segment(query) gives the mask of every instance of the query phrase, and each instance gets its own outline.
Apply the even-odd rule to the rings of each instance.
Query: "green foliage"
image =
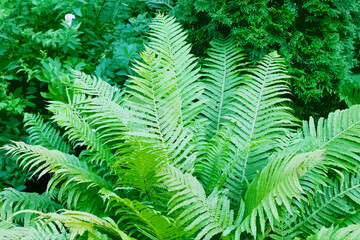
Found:
[[[360,163],[360,106],[356,105],[344,110],[338,110],[319,120],[316,125],[312,117],[301,126],[291,107],[289,85],[283,59],[275,52],[268,54],[253,67],[244,63],[244,54],[235,47],[233,38],[215,38],[203,67],[190,52],[190,46],[185,40],[187,36],[175,19],[159,14],[150,25],[150,41],[133,68],[134,74],[122,90],[104,81],[78,71],[70,71],[67,80],[62,82],[66,88],[66,99],[49,101],[48,110],[53,113],[52,119],[61,130],[38,115],[26,114],[26,125],[29,129],[31,144],[15,141],[1,148],[23,168],[41,176],[51,172],[51,177],[45,195],[22,193],[9,188],[0,193],[2,205],[8,213],[0,225],[0,234],[14,238],[28,233],[39,236],[56,225],[49,235],[65,236],[67,230],[71,239],[261,239],[329,238],[358,237],[360,195],[358,170]],[[23,214],[29,218],[25,223],[12,221]],[[68,209],[59,211],[60,205]]]
[[[265,0],[261,1],[237,0],[218,1],[204,0],[191,1],[187,0],[178,0],[171,13],[182,23],[189,33],[189,39],[194,45],[195,54],[203,55],[203,49],[207,47],[211,39],[220,33],[233,35],[238,45],[244,48],[249,60],[258,61],[268,52],[276,50],[285,57],[291,77],[291,89],[294,94],[295,112],[301,119],[306,119],[310,116],[316,117],[325,116],[329,112],[343,106],[339,102],[337,87],[338,82],[351,79],[351,69],[355,67],[357,63],[355,52],[355,44],[358,40],[359,24],[359,10],[360,4],[358,0],[344,1],[333,1],[313,0],[299,1],[295,0],[275,1]]]
[[[0,0],[0,7],[0,147],[11,139],[25,141],[27,136],[22,124],[24,112],[47,114],[44,107],[44,98],[66,102],[67,98],[66,86],[70,83],[70,79],[73,75],[72,70],[85,71],[99,77],[111,83],[124,84],[127,75],[131,73],[130,65],[140,58],[138,52],[143,50],[144,44],[147,40],[144,36],[147,31],[151,16],[151,8],[145,2],[125,0],[120,2],[111,0],[94,0],[90,1],[78,0],[55,1],[21,0],[10,1]],[[28,176],[16,170],[17,166],[10,162],[9,158],[0,153],[0,173],[1,183],[0,188],[11,187],[24,188],[24,184]],[[66,14],[73,14],[75,18],[71,24],[64,19]]]

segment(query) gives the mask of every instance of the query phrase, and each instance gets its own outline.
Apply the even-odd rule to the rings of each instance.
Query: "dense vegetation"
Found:
[[[360,85],[357,67],[358,21],[359,1],[267,1],[246,1],[92,0],[41,1],[31,0],[0,1],[0,239],[355,239],[360,238],[360,181],[358,171],[360,163]]]
[[[355,48],[359,43],[360,21],[359,17],[360,1],[356,0],[343,1],[333,0],[328,1],[320,0],[267,0],[255,1],[245,0],[241,1],[235,0],[220,1],[206,0],[197,0],[193,1],[179,0],[174,9],[175,16],[189,31],[190,37],[198,54],[202,54],[202,49],[207,46],[210,40],[219,33],[232,34],[235,38],[238,45],[242,47],[251,61],[257,61],[269,52],[276,50],[284,57],[287,63],[289,72],[292,77],[291,86],[294,98],[296,114],[305,120],[310,116],[324,116],[342,106],[339,101],[338,92],[338,83],[344,81],[348,85],[351,81],[351,70],[357,63],[358,52]]]
[[[21,0],[12,1],[0,0],[0,146],[11,140],[26,140],[27,135],[24,130],[22,121],[24,112],[49,114],[45,111],[45,99],[61,100],[66,98],[65,84],[71,69],[81,71],[85,71],[101,78],[105,81],[122,85],[125,80],[125,75],[132,73],[130,65],[136,59],[140,59],[138,52],[142,51],[146,40],[145,35],[150,21],[148,17],[146,4],[142,1],[106,1],[100,2],[96,0],[87,1],[77,0],[73,1],[47,0],[43,1]],[[26,179],[4,155],[0,155],[0,187],[12,186],[23,190]],[[69,13],[73,13],[75,17],[70,25],[65,20],[64,16]]]

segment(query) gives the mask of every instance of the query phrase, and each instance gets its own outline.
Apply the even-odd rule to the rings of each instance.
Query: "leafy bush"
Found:
[[[348,109],[330,113],[327,119],[320,118],[317,126],[312,118],[302,123],[294,117],[290,106],[288,80],[283,61],[277,53],[268,54],[254,67],[244,66],[244,57],[230,38],[214,40],[204,65],[200,68],[195,57],[190,52],[190,45],[185,42],[186,36],[174,19],[159,15],[151,24],[150,41],[133,70],[138,75],[132,76],[124,92],[99,79],[77,72],[68,84],[67,101],[51,101],[48,108],[53,114],[52,119],[65,131],[64,135],[36,115],[27,115],[27,123],[34,146],[19,141],[2,147],[26,169],[32,169],[41,175],[51,172],[52,176],[48,186],[49,195],[20,193],[8,188],[0,194],[2,201],[0,236],[17,239],[26,234],[37,237],[46,234],[66,240],[68,230],[72,238],[83,235],[93,239],[252,239],[290,239],[296,237],[315,239],[330,236],[359,238],[359,217],[360,181],[358,173],[360,162],[360,106],[356,105]],[[34,202],[46,201],[41,210]],[[10,220],[15,211],[18,223]]]
[[[359,1],[354,0],[348,1],[331,1],[315,0],[295,1],[291,0],[279,1],[266,0],[262,1],[236,0],[221,1],[201,0],[192,1],[180,0],[175,5],[173,13],[188,31],[196,53],[203,54],[203,49],[207,46],[210,39],[220,33],[226,34],[231,33],[235,38],[238,45],[242,47],[251,61],[256,61],[264,56],[267,52],[276,50],[285,57],[292,78],[291,87],[294,97],[296,115],[305,120],[310,116],[318,117],[325,116],[328,112],[344,106],[339,102],[337,87],[339,81],[351,79],[351,70],[357,63],[354,50],[355,44],[358,40],[359,26]]]
[[[26,141],[26,134],[22,122],[24,111],[29,112],[47,114],[44,105],[44,98],[55,100],[66,101],[66,83],[71,75],[71,70],[84,71],[96,75],[111,83],[123,84],[125,80],[125,75],[131,73],[129,66],[134,58],[139,59],[138,52],[143,50],[143,45],[145,41],[144,35],[148,28],[150,14],[146,13],[149,9],[143,1],[115,1],[111,0],[99,1],[68,0],[64,1],[56,0],[16,0],[12,1],[0,0],[0,146],[4,145],[9,139]],[[1,189],[9,186],[22,188],[26,178],[8,158],[0,154],[0,171]],[[75,14],[71,24],[63,19],[68,13]]]

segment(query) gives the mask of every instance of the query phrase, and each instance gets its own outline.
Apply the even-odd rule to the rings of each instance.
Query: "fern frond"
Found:
[[[238,148],[234,148],[234,155],[238,157],[232,160],[232,164],[229,167],[226,180],[224,186],[228,187],[230,191],[230,196],[234,196],[239,192],[244,191],[248,185],[267,163],[270,156],[275,150],[278,141],[293,131],[298,121],[293,115],[291,110],[286,104],[291,101],[283,96],[290,95],[287,80],[289,77],[284,70],[283,61],[276,52],[264,57],[260,62],[256,68],[250,70],[251,74],[243,78],[242,84],[239,88],[233,100],[227,108],[229,115],[224,118],[236,124],[232,139],[232,144]],[[238,202],[239,199],[235,197],[233,201]]]
[[[65,210],[59,214],[57,213],[44,213],[36,211],[22,211],[25,212],[32,212],[40,215],[40,219],[48,219],[59,222],[63,223],[66,228],[70,231],[70,239],[75,239],[75,237],[80,236],[87,234],[88,239],[92,239],[101,240],[106,239],[102,232],[107,233],[112,237],[115,237],[116,239],[131,240],[135,240],[127,235],[127,234],[120,230],[114,220],[108,217],[100,218],[92,214],[85,212]]]
[[[307,240],[321,240],[325,239],[332,240],[355,239],[359,239],[360,237],[360,225],[358,224],[356,225],[352,225],[345,227],[341,228],[337,227],[325,228],[326,227],[321,228],[319,232],[318,231],[315,235],[309,236],[305,239]]]
[[[261,233],[265,233],[265,225],[268,220],[273,229],[275,223],[280,221],[278,206],[282,205],[292,214],[291,206],[290,205],[293,198],[296,198],[300,202],[302,189],[299,179],[312,167],[316,166],[323,158],[323,151],[314,151],[316,152],[303,153],[295,155],[297,152],[287,155],[288,156],[279,155],[269,163],[253,181],[250,185],[245,196],[245,211],[244,218],[236,231],[236,236],[240,236],[241,232],[245,231],[252,234],[255,238],[257,235],[257,222],[259,222]]]
[[[153,186],[157,181],[157,170],[168,161],[166,153],[159,144],[153,144],[141,141],[133,137],[128,137],[123,145],[117,161],[111,166],[114,172],[118,176],[120,176],[117,182],[119,186],[132,187],[140,191],[148,196],[152,194]]]
[[[215,235],[221,233],[230,226],[232,225],[233,213],[230,209],[230,202],[225,195],[218,197],[217,192],[207,198],[204,189],[197,179],[190,174],[184,174],[179,170],[172,166],[168,166],[163,168],[159,175],[161,177],[159,181],[165,186],[166,186],[169,192],[173,194],[168,203],[168,207],[170,210],[168,214],[177,213],[176,221],[190,234],[195,234],[195,239],[210,239]]]
[[[50,149],[55,149],[65,153],[69,153],[70,147],[62,138],[59,131],[52,127],[50,123],[44,122],[43,118],[39,115],[29,113],[25,113],[24,118],[26,130],[29,134],[29,139],[32,144],[37,145],[41,145]]]
[[[95,157],[88,162],[97,161],[95,162],[100,162],[110,163],[112,159],[113,155],[109,148],[104,144],[99,136],[99,132],[96,132],[96,128],[92,126],[86,121],[85,117],[81,113],[80,107],[75,104],[85,102],[84,96],[81,96],[78,100],[79,95],[75,95],[74,99],[72,99],[73,104],[69,104],[61,102],[51,102],[48,108],[54,114],[52,118],[56,121],[59,126],[63,127],[66,131],[65,135],[67,136],[69,140],[75,147],[80,146],[87,146],[87,149],[91,152],[96,152]]]
[[[174,239],[179,239],[184,233],[181,229],[177,227],[174,221],[161,213],[153,209],[149,206],[147,206],[137,201],[119,197],[115,193],[105,190],[101,190],[100,192],[107,203],[109,210],[115,211],[115,214],[121,216],[120,220],[126,230],[130,232],[130,235],[134,235],[135,231],[142,234],[140,236],[147,237],[151,239],[168,240]]]
[[[64,197],[64,199],[70,208],[78,206],[79,201],[84,201],[83,197],[87,197],[86,204],[83,206],[91,209],[96,201],[101,202],[101,199],[97,195],[98,188],[110,189],[114,189],[111,183],[101,176],[100,176],[89,167],[86,162],[80,161],[77,157],[54,150],[49,150],[40,146],[27,145],[27,144],[20,142],[13,142],[13,145],[7,145],[2,148],[13,156],[18,156],[17,160],[24,169],[29,168],[29,170],[36,168],[34,174],[39,173],[40,177],[44,174],[50,172],[55,173],[48,184],[48,190],[51,192],[56,186],[60,185],[60,190],[58,194],[58,198],[61,202]],[[83,188],[87,189],[87,196],[82,196]],[[96,207],[103,207],[99,203]]]
[[[70,87],[76,92],[82,94],[90,95],[91,96],[102,97],[114,102],[115,103],[119,104],[123,101],[124,93],[120,88],[116,86],[112,86],[106,82],[99,78],[88,75],[79,71],[73,71],[74,76],[73,76]]]
[[[21,192],[16,190],[12,188],[5,188],[0,194],[0,200],[1,204],[0,213],[1,218],[10,219],[11,217],[13,222],[22,222],[26,226],[30,225],[30,220],[34,218],[33,214],[28,214],[18,215],[12,219],[13,214],[18,211],[27,209],[40,211],[45,212],[54,212],[63,207],[52,199],[53,197],[46,193],[41,194],[35,193]]]
[[[133,77],[128,91],[132,96],[128,104],[132,110],[142,114],[141,122],[137,122],[143,126],[129,132],[130,135],[143,137],[144,141],[151,139],[150,141],[158,141],[166,151],[169,157],[174,163],[179,165],[184,169],[191,169],[193,161],[195,160],[195,155],[192,151],[194,146],[189,143],[193,135],[189,128],[186,128],[181,122],[181,100],[179,96],[179,92],[176,88],[174,78],[174,71],[166,68],[159,68],[159,60],[151,49],[149,49],[141,55],[146,63],[138,63],[134,70],[142,77]]]
[[[316,127],[313,119],[311,117],[309,122],[303,122],[303,129],[304,137],[311,137],[316,139],[315,146],[319,149],[326,149],[325,154],[327,159],[326,164],[329,166],[337,168],[344,168],[356,172],[360,165],[360,105],[356,105],[344,110],[338,110],[329,114],[327,119],[320,118]]]
[[[197,158],[195,166],[195,170],[194,175],[200,180],[204,187],[207,193],[209,193],[213,191],[215,187],[221,187],[227,176],[227,170],[229,167],[231,160],[228,160],[232,153],[231,138],[231,131],[233,130],[232,126],[225,126],[221,129],[219,129],[209,142],[205,146],[201,151],[203,154]],[[230,159],[236,158],[235,156]]]
[[[359,208],[360,202],[360,177],[359,175],[344,173],[344,177],[341,181],[336,178],[330,186],[325,186],[315,194],[314,198],[308,198],[307,202],[304,201],[298,202],[296,207],[298,213],[296,218],[293,217],[288,226],[283,226],[284,230],[283,231],[287,238],[292,238],[299,235],[303,237],[316,233],[322,226],[329,227],[333,224],[337,224],[341,225],[346,221],[348,221],[349,217],[357,214],[356,208]]]
[[[58,222],[50,222],[38,220],[32,226],[24,227],[20,227],[15,225],[10,222],[6,221],[0,221],[0,239],[13,240],[32,240],[36,239],[47,240],[54,240],[52,239],[61,240],[68,240],[70,236],[66,231],[62,224]],[[31,213],[22,213],[25,214],[33,214]]]
[[[241,180],[251,181],[256,176],[257,172],[265,166],[268,158],[274,149],[274,144],[277,138],[282,138],[288,133],[294,131],[292,128],[297,126],[297,119],[293,116],[292,111],[286,104],[291,100],[283,96],[290,95],[287,79],[289,78],[284,69],[283,59],[275,52],[264,57],[259,63],[256,68],[251,69],[251,74],[244,78],[243,84],[237,93],[234,100],[228,110],[235,112],[235,114],[227,116],[227,119],[236,123],[234,138],[234,143],[238,146],[250,145],[251,149],[248,156],[243,159],[244,165],[242,176],[239,176]]]
[[[202,80],[205,89],[203,97],[205,101],[206,106],[202,112],[210,122],[209,127],[209,137],[213,136],[215,132],[219,130],[222,124],[228,122],[224,116],[236,114],[232,111],[230,113],[228,108],[233,100],[237,90],[241,82],[240,71],[240,67],[244,67],[245,64],[239,63],[244,60],[244,56],[240,52],[235,46],[235,42],[230,38],[225,39],[221,38],[211,42],[211,47],[208,53],[209,57],[205,59],[205,63],[202,69],[202,74],[204,77]]]
[[[180,120],[185,127],[193,121],[203,108],[203,102],[200,98],[202,94],[203,90],[202,86],[198,82],[200,75],[199,73],[200,69],[197,65],[198,64],[196,58],[190,53],[191,47],[186,41],[187,35],[181,28],[180,24],[175,22],[174,18],[162,15],[158,15],[153,20],[150,26],[150,46],[156,53],[160,59],[159,68],[166,68],[173,73],[174,89],[179,95],[180,116]]]

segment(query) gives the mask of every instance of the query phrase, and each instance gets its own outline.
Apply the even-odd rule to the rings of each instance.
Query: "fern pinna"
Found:
[[[301,122],[293,116],[286,72],[283,61],[276,52],[268,54],[254,67],[248,66],[243,55],[231,38],[214,39],[202,67],[192,54],[190,45],[185,41],[187,36],[173,18],[160,15],[153,20],[150,35],[150,42],[133,68],[136,74],[130,77],[124,89],[120,90],[94,77],[75,71],[67,88],[68,98],[65,102],[50,101],[48,109],[53,115],[52,119],[62,130],[57,130],[40,116],[28,114],[24,118],[30,134],[30,144],[15,141],[3,148],[25,169],[33,170],[35,175],[52,174],[47,191],[42,195],[7,189],[0,193],[1,203],[0,237],[7,239],[22,239],[26,235],[31,239],[46,239],[45,235],[62,239],[276,239],[306,238],[311,239],[360,239],[360,181],[358,174],[360,163],[360,108],[357,104],[348,109],[334,112],[316,124],[313,119]]]

